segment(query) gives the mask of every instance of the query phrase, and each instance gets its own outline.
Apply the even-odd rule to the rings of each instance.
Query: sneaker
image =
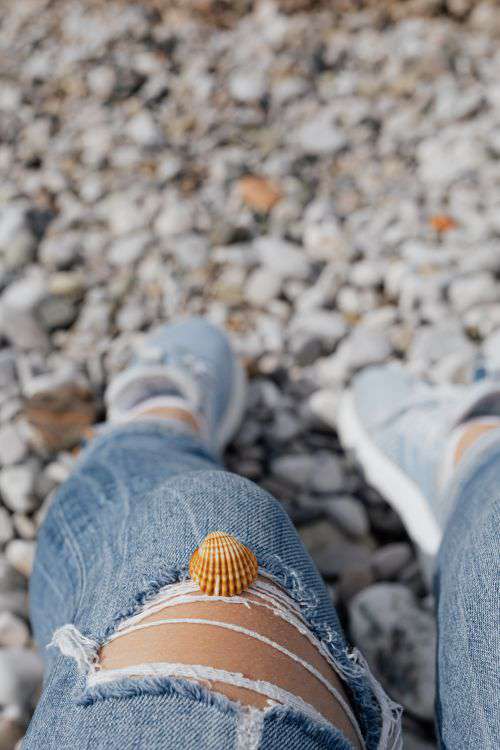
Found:
[[[231,348],[229,340],[226,334],[203,319],[192,317],[174,324],[164,325],[149,334],[130,367],[120,374],[110,383],[105,396],[109,420],[116,423],[128,421],[146,408],[171,407],[186,411],[193,417],[205,442],[216,453],[222,452],[240,424],[245,405],[246,381],[244,371]]]
[[[400,365],[394,363],[384,366],[369,368],[355,377],[351,388],[342,394],[337,415],[337,425],[340,439],[345,448],[352,451],[360,462],[368,480],[387,500],[400,516],[410,536],[425,556],[432,558],[436,555],[450,510],[447,500],[446,489],[454,469],[450,456],[450,448],[457,426],[466,420],[482,415],[500,415],[500,390],[498,384],[487,380],[469,385],[434,385],[414,376]]]

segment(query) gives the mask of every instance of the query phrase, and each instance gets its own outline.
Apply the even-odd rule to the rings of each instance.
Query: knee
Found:
[[[182,508],[189,515],[200,540],[206,534],[217,530],[230,532],[254,546],[262,545],[269,549],[278,545],[280,540],[292,537],[297,534],[289,517],[279,502],[268,493],[249,480],[228,472],[221,471],[204,470],[190,473],[174,479],[165,485],[165,492],[173,493],[178,501],[174,503]]]
[[[205,507],[213,506],[229,513],[239,510],[251,511],[255,514],[260,514],[277,519],[289,519],[280,502],[252,481],[227,471],[214,471],[210,470],[193,472],[184,476],[176,481],[177,489],[181,491],[189,492],[195,501]]]

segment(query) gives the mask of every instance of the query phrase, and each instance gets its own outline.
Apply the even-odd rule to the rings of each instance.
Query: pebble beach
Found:
[[[366,481],[351,456],[342,451],[335,429],[338,396],[356,372],[368,365],[398,360],[437,383],[468,383],[479,360],[496,370],[500,365],[500,7],[489,0],[418,0],[333,4],[303,0],[212,2],[112,2],[65,0],[19,0],[0,8],[0,750],[17,750],[39,696],[42,664],[31,640],[26,591],[39,528],[57,489],[72,471],[80,443],[105,416],[103,393],[111,378],[123,370],[150,327],[187,313],[204,315],[228,330],[249,374],[248,412],[226,458],[228,467],[265,487],[284,504],[325,580],[351,642],[361,649],[388,693],[404,707],[405,750],[434,750],[435,621],[433,600],[416,551],[395,512]]]

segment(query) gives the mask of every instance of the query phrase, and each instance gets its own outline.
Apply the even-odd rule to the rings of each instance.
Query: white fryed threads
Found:
[[[271,707],[277,704],[288,706],[317,722],[324,725],[329,725],[328,721],[311,705],[299,697],[267,681],[250,679],[239,673],[202,665],[189,665],[182,663],[172,663],[150,663],[111,670],[105,670],[94,672],[88,676],[88,686],[92,687],[109,683],[128,678],[137,678],[150,676],[159,677],[176,677],[188,679],[198,682],[216,682],[246,689],[267,697],[272,703]]]
[[[264,636],[257,632],[236,624],[201,618],[195,618],[185,617],[181,618],[163,619],[137,625],[126,632],[134,632],[140,630],[162,625],[179,624],[209,625],[236,632],[257,640],[273,648],[300,665],[320,682],[331,694],[336,699],[350,719],[354,727],[356,726],[356,721],[348,705],[339,692],[322,674],[322,673],[306,661],[280,644]]]
[[[378,746],[378,750],[402,750],[403,746],[401,717],[403,710],[401,706],[389,698],[382,686],[371,672],[363,655],[355,648],[350,656],[352,660],[361,666],[366,675],[374,694],[378,701],[381,711],[381,718],[382,722],[381,733]]]
[[[240,710],[236,731],[236,741],[235,750],[258,750],[262,735],[264,720],[264,713],[253,707],[245,707]]]
[[[84,672],[90,670],[97,661],[98,643],[82,635],[78,629],[72,624],[68,624],[54,631],[52,639],[47,647],[57,647],[63,655],[72,658],[76,661],[79,671]]]
[[[101,670],[98,663],[98,642],[83,636],[73,625],[69,624],[55,631],[51,644],[58,647],[63,654],[74,659],[77,663],[79,670],[87,675],[88,688],[127,679],[137,679],[154,676],[176,677],[207,684],[210,689],[212,681],[245,688],[268,698],[268,708],[262,710],[255,708],[239,706],[236,750],[257,750],[260,742],[265,714],[271,707],[278,704],[295,710],[319,724],[332,726],[314,707],[302,699],[271,683],[246,678],[241,674],[205,666],[170,663],[151,663],[136,665],[122,669]],[[312,643],[344,680],[347,674],[336,665],[326,646],[311,633],[297,603],[286,594],[265,571],[259,571],[261,576],[246,593],[253,598],[235,597],[221,597],[201,595],[193,581],[188,580],[167,586],[142,607],[141,611],[121,623],[111,640],[134,630],[145,618],[166,607],[197,601],[220,601],[247,607],[258,606],[267,608],[292,625]],[[364,658],[355,650],[350,657],[353,663],[359,665],[360,674],[365,673],[381,708],[382,727],[378,750],[402,750],[401,728],[401,707],[389,699],[382,687],[371,673]],[[362,748],[364,742],[356,720],[348,704],[343,701],[342,696],[334,695],[342,700],[342,707],[353,725]],[[192,618],[176,618],[183,621],[192,622]]]
[[[314,666],[280,644],[255,631],[236,624],[211,619],[188,617],[158,619],[144,624],[143,620],[154,613],[179,604],[197,601],[210,602],[222,602],[235,605],[251,606],[262,606],[268,609],[294,627],[300,633],[306,637],[337,673],[342,674],[324,645],[314,636],[306,625],[297,604],[272,582],[257,579],[245,592],[262,600],[258,602],[241,596],[226,597],[205,595],[200,593],[190,594],[198,591],[198,586],[192,581],[184,581],[167,586],[151,601],[146,604],[139,613],[121,624],[116,632],[109,638],[108,643],[131,633],[151,628],[175,624],[196,625],[207,625],[233,631],[257,640],[278,651],[301,666],[320,682],[336,700],[348,718],[363,747],[363,738],[353,711],[338,689]]]
[[[166,606],[170,602],[180,603],[177,598],[194,592],[199,592],[198,601],[223,601],[234,604],[239,602],[250,608],[252,603],[240,596],[225,597],[218,595],[210,595],[202,594],[194,581],[188,579],[174,584],[170,584],[165,587],[152,599],[144,604],[139,612],[119,625],[117,631],[127,628]],[[284,609],[291,610],[304,622],[299,605],[287,596],[276,584],[260,579],[268,575],[259,568],[259,577],[246,591],[266,599],[265,594],[272,595],[274,606],[281,604]]]
[[[283,592],[264,571],[259,571],[260,577],[268,577],[270,581],[258,579],[247,589],[246,593],[262,601],[250,600],[242,596],[225,597],[221,596],[211,596],[200,593],[192,594],[199,591],[197,584],[190,580],[183,581],[166,587],[152,600],[144,605],[140,612],[120,624],[116,632],[110,640],[133,631],[134,627],[144,619],[155,613],[164,609],[181,603],[202,602],[224,602],[234,605],[239,604],[249,608],[253,606],[260,606],[268,609],[292,626],[312,644],[343,681],[344,676],[326,646],[310,631],[297,603]]]

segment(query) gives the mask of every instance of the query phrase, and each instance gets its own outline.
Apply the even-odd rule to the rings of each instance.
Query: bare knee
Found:
[[[148,667],[165,674],[200,681],[231,699],[264,710],[270,701],[303,707],[340,729],[357,748],[361,747],[360,735],[342,681],[303,619],[297,607],[284,590],[265,577],[260,577],[249,589],[236,597],[210,597],[203,595],[194,582],[187,581],[167,587],[137,615],[123,622],[118,630],[101,650],[97,680],[106,680],[115,670],[125,670],[130,676],[148,674]]]

